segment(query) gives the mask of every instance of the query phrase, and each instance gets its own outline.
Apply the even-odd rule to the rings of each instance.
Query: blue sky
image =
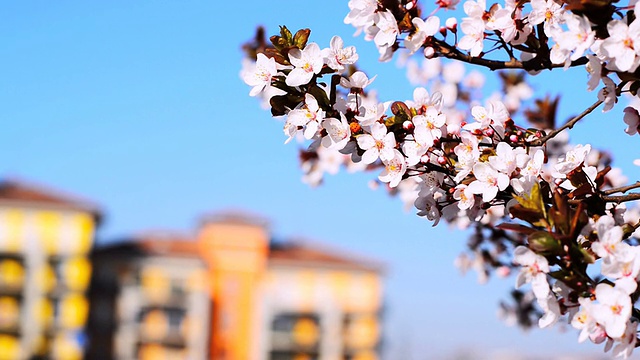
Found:
[[[362,68],[379,75],[374,84],[382,99],[409,99],[412,92],[401,69],[392,64],[377,64],[374,45],[350,36],[355,30],[341,22],[348,11],[347,1],[250,1],[220,4],[212,1],[102,2],[13,2],[0,4],[0,58],[3,64],[0,79],[0,173],[59,188],[101,203],[107,216],[99,237],[105,242],[143,230],[163,228],[191,231],[203,213],[227,209],[245,209],[271,218],[273,235],[280,238],[301,236],[387,262],[387,359],[435,359],[468,348],[486,354],[503,349],[514,349],[533,354],[549,354],[555,349],[569,354],[600,353],[601,347],[577,344],[577,334],[571,330],[562,335],[558,329],[525,333],[501,324],[495,316],[498,301],[507,295],[514,279],[494,279],[487,285],[477,285],[473,273],[461,278],[452,264],[455,256],[465,248],[466,234],[440,226],[434,229],[429,222],[403,211],[400,202],[389,198],[383,191],[371,191],[366,184],[376,174],[332,176],[320,188],[312,189],[300,182],[296,144],[285,145],[281,126],[248,95],[249,89],[240,79],[241,44],[252,37],[257,24],[265,25],[271,35],[282,23],[292,29],[311,27],[311,39],[324,48],[335,33],[359,48]],[[612,149],[633,179],[639,174],[629,163],[639,156],[630,137],[623,133],[621,116],[612,114],[593,116],[576,127],[574,139]],[[595,93],[585,93],[586,75],[583,70],[535,77],[536,90],[543,94],[568,91],[561,101],[561,120],[594,102]]]

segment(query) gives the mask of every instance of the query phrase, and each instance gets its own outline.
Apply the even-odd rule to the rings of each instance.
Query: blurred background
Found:
[[[568,326],[525,332],[507,326],[496,317],[499,302],[507,297],[515,278],[494,279],[480,286],[474,274],[460,275],[452,263],[468,241],[465,231],[437,226],[404,210],[401,202],[366,186],[377,174],[340,174],[327,178],[323,186],[312,189],[300,181],[296,144],[285,145],[281,124],[261,108],[239,77],[242,58],[241,45],[252,37],[258,24],[275,34],[278,25],[312,29],[311,39],[325,48],[336,33],[359,50],[362,69],[378,76],[374,84],[381,99],[410,99],[412,92],[403,70],[392,64],[379,64],[374,46],[351,36],[355,30],[341,22],[348,11],[347,1],[249,1],[237,2],[21,2],[0,4],[0,122],[0,172],[5,180],[0,184],[0,359],[50,358],[55,359],[184,359],[248,359],[508,359],[606,359],[601,346],[577,343],[577,333]],[[573,140],[612,151],[628,177],[637,180],[639,171],[630,164],[638,155],[620,117],[596,115],[574,128]],[[564,119],[592,103],[596,93],[585,93],[586,73],[578,69],[533,77],[536,94],[569,93],[560,102],[559,119]]]

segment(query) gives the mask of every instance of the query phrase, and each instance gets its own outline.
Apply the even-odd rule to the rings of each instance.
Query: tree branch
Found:
[[[568,121],[561,127],[552,131],[548,134],[542,137],[528,143],[528,145],[533,147],[537,146],[541,146],[545,144],[549,140],[553,138],[566,129],[571,129],[579,121],[594,110],[601,104],[603,103],[603,100],[598,100],[592,105],[577,116]]]
[[[640,200],[640,193],[631,193],[626,195],[612,196],[607,196],[609,195],[602,196],[602,199],[607,202],[614,202],[618,204],[624,202],[632,201],[636,200]]]
[[[514,59],[507,61],[492,60],[479,57],[475,57],[464,53],[442,40],[433,39],[431,45],[436,49],[436,53],[447,58],[485,67],[491,70],[510,69],[539,70],[558,68],[564,68],[565,64],[555,64],[547,63],[548,59],[540,59],[537,57],[524,62]],[[588,59],[586,57],[583,57],[571,62],[570,67],[580,66],[588,63]]]
[[[637,188],[640,188],[640,181],[639,181],[634,184],[629,185],[616,188],[609,189],[601,192],[603,193],[601,194],[608,195],[620,192],[623,193],[630,190]]]

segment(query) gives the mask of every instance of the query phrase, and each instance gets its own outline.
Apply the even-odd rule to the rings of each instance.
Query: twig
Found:
[[[541,146],[545,144],[549,140],[553,138],[566,129],[571,129],[579,121],[594,110],[601,104],[603,103],[603,100],[598,100],[592,105],[586,109],[580,114],[570,120],[561,127],[552,131],[548,134],[542,137],[528,143],[528,145],[533,147],[537,146]]]
[[[640,188],[640,181],[639,181],[634,184],[629,185],[616,188],[609,189],[601,192],[603,193],[601,194],[608,195],[620,192],[623,193],[630,190],[637,188]]]
[[[493,60],[476,57],[466,54],[454,47],[441,40],[434,40],[432,44],[436,49],[436,53],[447,58],[485,67],[491,70],[510,69],[538,70],[558,68],[564,68],[565,64],[547,64],[537,57],[527,61],[520,61],[513,59],[506,61]],[[585,65],[588,61],[587,57],[582,57],[571,62],[570,67]]]
[[[602,199],[606,202],[614,202],[618,204],[624,202],[632,201],[636,200],[640,200],[640,193],[631,193],[626,195],[612,196],[602,196]]]

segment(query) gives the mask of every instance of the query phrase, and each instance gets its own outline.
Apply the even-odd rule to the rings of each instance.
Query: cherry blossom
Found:
[[[362,157],[362,161],[366,164],[371,164],[379,158],[384,161],[387,160],[392,160],[394,156],[394,149],[396,145],[394,134],[390,132],[388,133],[385,125],[380,123],[374,123],[371,127],[371,133],[361,135],[356,138],[359,147],[365,151]]]
[[[393,150],[394,155],[392,159],[383,161],[384,167],[385,167],[383,171],[379,176],[379,180],[383,182],[388,183],[390,187],[396,187],[399,183],[403,176],[406,171],[407,166],[403,155],[397,150]]]
[[[330,44],[330,48],[324,49],[322,51],[322,55],[325,59],[325,63],[331,68],[340,71],[344,70],[346,65],[354,64],[358,59],[358,55],[354,46],[351,46],[344,48],[344,44],[342,38],[338,36],[334,36],[331,40]]]
[[[263,53],[257,54],[257,59],[253,67],[243,72],[243,79],[247,85],[252,86],[250,93],[250,96],[256,96],[271,86],[272,79],[277,73],[276,63],[274,59],[266,57]]]
[[[523,246],[519,246],[514,251],[514,255],[513,259],[514,263],[521,265],[522,269],[516,280],[516,289],[527,283],[532,283],[532,289],[537,299],[546,299],[549,294],[550,290],[546,275],[544,275],[550,271],[548,261],[543,257],[534,253],[533,251]]]
[[[317,44],[313,43],[310,43],[302,50],[294,48],[289,51],[289,59],[291,63],[295,68],[289,73],[286,79],[286,84],[290,86],[297,86],[307,84],[312,78],[314,74],[318,74],[321,70],[324,63],[321,51]]]
[[[345,22],[352,25],[377,47],[381,62],[397,57],[399,66],[406,66],[408,81],[415,86],[412,100],[378,99],[378,92],[371,88],[372,79],[355,62],[360,59],[354,47],[345,47],[341,37],[333,36],[329,47],[321,51],[315,43],[307,43],[308,30],[292,34],[283,29],[268,49],[255,47],[240,76],[252,88],[249,94],[271,100],[273,115],[285,117],[284,131],[289,140],[296,136],[309,146],[301,155],[305,181],[313,185],[321,184],[324,174],[334,174],[342,167],[356,171],[379,170],[375,184],[413,206],[417,214],[436,224],[442,221],[460,229],[470,229],[469,253],[459,265],[476,269],[480,280],[517,271],[516,289],[531,282],[531,292],[514,292],[515,305],[501,305],[506,318],[525,326],[549,327],[565,319],[579,331],[578,340],[601,343],[616,356],[630,357],[636,343],[637,322],[632,316],[640,275],[640,212],[630,204],[640,199],[640,183],[628,183],[628,178],[613,163],[610,155],[587,144],[573,145],[569,140],[569,130],[597,108],[613,113],[605,127],[624,122],[628,135],[640,132],[640,118],[634,101],[623,110],[613,107],[626,96],[637,98],[640,84],[638,38],[640,23],[634,18],[640,7],[636,2],[608,4],[593,2],[570,3],[551,0],[533,0],[527,4],[510,0],[488,3],[484,0],[463,2],[466,16],[460,20],[451,17],[441,29],[437,9],[454,7],[457,2],[438,0],[433,11],[421,7],[418,1],[393,3],[368,0],[351,0]],[[509,69],[520,69],[532,74],[584,66],[586,87],[594,104],[562,123],[558,119],[558,100],[534,96],[537,90],[522,73],[508,73]],[[499,89],[476,71],[468,72],[467,65],[500,70]]]

